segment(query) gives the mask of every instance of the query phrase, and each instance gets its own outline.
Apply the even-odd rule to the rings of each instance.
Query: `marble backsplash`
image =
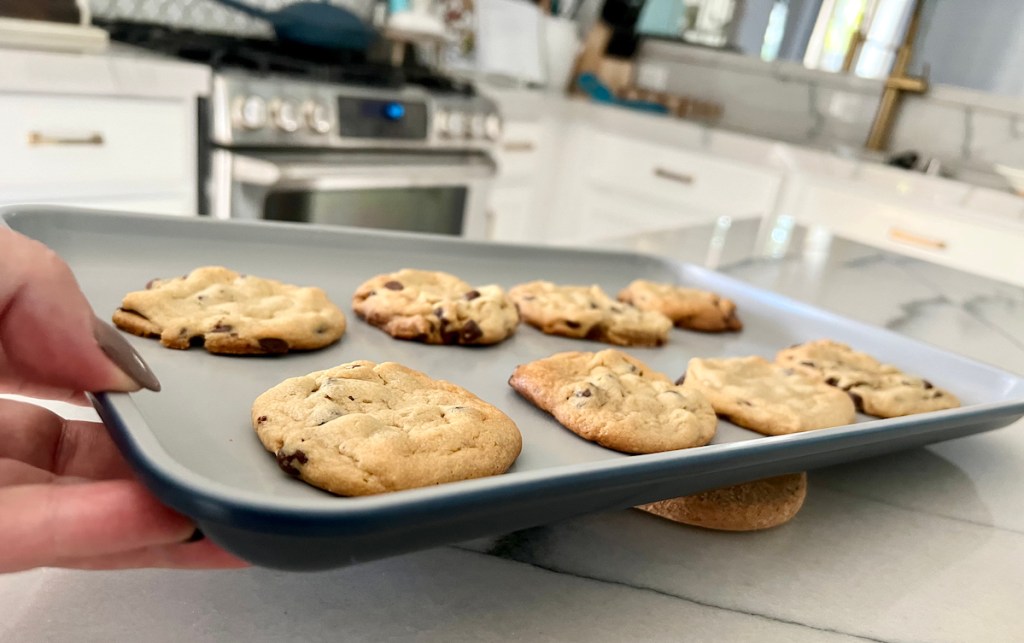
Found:
[[[767,63],[741,55],[703,50],[667,42],[645,41],[637,57],[637,84],[644,88],[718,102],[725,108],[720,126],[733,130],[816,147],[862,148],[871,127],[883,87],[883,81],[813,71],[791,62]],[[946,167],[961,172],[989,172],[994,162],[1024,167],[1024,99],[994,95],[945,85],[933,85],[925,96],[905,95],[891,135],[890,151],[916,151],[924,158],[939,158]]]

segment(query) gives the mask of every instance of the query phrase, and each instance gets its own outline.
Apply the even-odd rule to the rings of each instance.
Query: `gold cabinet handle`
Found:
[[[102,146],[105,141],[102,133],[96,132],[79,137],[48,135],[38,131],[33,131],[28,133],[28,144],[31,146],[42,146],[46,145],[61,146]]]
[[[661,167],[654,168],[654,175],[659,178],[688,185],[695,183],[695,177],[692,175],[674,171]]]
[[[908,244],[935,250],[944,250],[948,247],[945,241],[938,239],[934,239],[918,235],[895,227],[889,229],[888,234],[889,238],[895,241]]]
[[[503,149],[508,152],[529,152],[535,150],[535,144],[531,141],[508,141],[503,144]]]

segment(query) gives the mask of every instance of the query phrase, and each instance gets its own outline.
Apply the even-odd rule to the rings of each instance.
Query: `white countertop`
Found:
[[[1024,622],[1017,616],[1024,589],[1024,493],[1019,481],[1024,464],[1024,423],[1001,430],[892,455],[811,472],[807,504],[791,523],[770,531],[742,534],[713,532],[678,525],[632,510],[593,515],[482,541],[431,550],[326,573],[296,574],[257,569],[223,572],[86,572],[47,570],[0,576],[0,640],[25,642],[62,640],[231,641],[321,640],[528,641],[683,641],[1024,641]],[[712,265],[743,280],[1024,374],[1024,290],[816,233],[776,246],[778,257],[751,257],[758,230],[755,222],[739,222],[727,231],[721,251],[707,252],[713,228],[658,232],[610,242],[613,247],[637,249]]]
[[[209,66],[170,58],[113,42],[104,53],[72,53],[0,48],[0,91],[11,92],[77,94],[99,96],[120,96],[177,99],[192,99],[209,94],[211,73]]]

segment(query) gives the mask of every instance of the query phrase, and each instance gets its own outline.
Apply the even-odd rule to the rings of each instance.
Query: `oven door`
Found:
[[[495,162],[485,153],[341,152],[246,152],[215,150],[211,165],[211,212],[216,217],[290,221],[460,235],[477,239],[486,237],[486,214],[487,194],[496,171]]]

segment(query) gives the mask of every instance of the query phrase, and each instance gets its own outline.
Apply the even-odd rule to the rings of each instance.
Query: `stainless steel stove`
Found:
[[[114,39],[210,64],[214,69],[213,87],[204,110],[207,122],[205,200],[215,217],[295,221],[452,234],[480,238],[487,236],[486,195],[496,171],[492,151],[503,127],[496,105],[469,86],[415,65],[399,67],[372,63],[359,54],[151,27],[140,32],[138,25],[106,25]]]

